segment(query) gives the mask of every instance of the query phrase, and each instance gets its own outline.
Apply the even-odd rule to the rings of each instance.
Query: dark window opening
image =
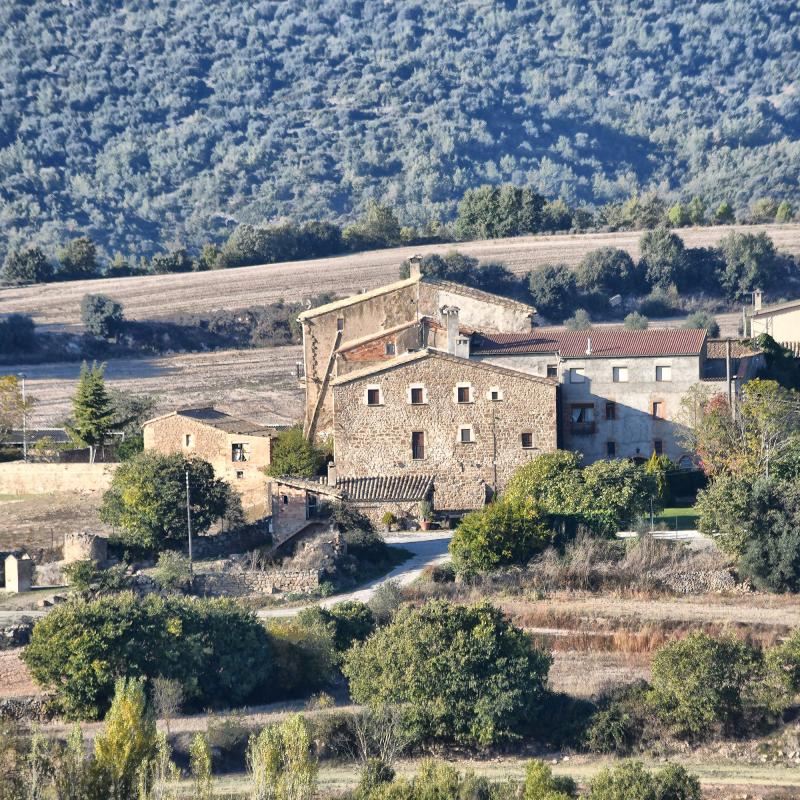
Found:
[[[249,460],[249,452],[250,448],[248,443],[232,443],[231,450],[231,458],[233,462],[245,462]]]
[[[312,494],[307,494],[307,518],[310,519],[316,517],[318,514],[318,499],[316,495]]]
[[[663,441],[657,438],[654,442],[654,450],[655,454],[659,456],[663,454]]]
[[[243,479],[244,477],[244,471],[238,470],[236,472],[236,478],[239,479]]]
[[[558,378],[558,366],[555,364],[548,364],[546,368],[546,376],[549,378]]]
[[[605,408],[605,419],[611,421],[616,420],[616,402],[607,402]]]
[[[663,402],[659,401],[652,402],[652,415],[653,419],[663,419]]]
[[[499,401],[500,399],[500,394],[499,390],[494,389],[496,390],[491,390],[490,395],[491,400],[494,401]]]
[[[283,506],[284,505],[288,505],[289,501],[288,495],[284,494],[283,494],[281,498]]]
[[[412,432],[411,442],[412,448],[412,459],[417,460],[425,459],[425,451],[424,432],[414,431],[416,432]]]
[[[344,318],[337,318],[337,331],[343,331],[344,325]]]
[[[464,427],[460,429],[460,443],[470,443],[473,441],[472,436],[472,428]]]
[[[424,398],[423,389],[420,387],[412,387],[410,393],[411,400],[411,404],[424,404]]]
[[[533,436],[532,432],[522,432],[521,435],[521,444],[524,449],[529,449],[533,448]]]
[[[375,406],[380,405],[380,389],[367,389],[367,405],[371,406]]]
[[[463,387],[459,386],[457,389],[457,399],[458,403],[470,403],[470,391],[469,387]]]
[[[595,431],[594,404],[572,404],[570,410],[571,432],[575,435],[592,435]]]
[[[387,342],[385,346],[385,351],[386,355],[395,355],[396,351],[396,347],[394,342]]]
[[[607,458],[616,458],[616,444],[613,440],[606,443],[606,452]]]

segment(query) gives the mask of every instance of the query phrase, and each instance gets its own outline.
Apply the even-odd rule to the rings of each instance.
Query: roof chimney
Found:
[[[459,335],[459,308],[455,306],[442,306],[441,312],[447,327],[447,352],[453,355],[457,355],[457,342]]]
[[[753,300],[754,312],[759,312],[762,308],[763,293],[761,289],[758,289],[753,292]]]
[[[421,276],[422,257],[417,254],[409,258],[409,277],[413,279],[419,280]]]
[[[587,337],[586,355],[591,357],[592,353],[592,349],[591,336],[590,333]]]
[[[329,462],[327,466],[327,485],[330,487],[335,488],[337,484],[337,470],[336,466],[334,462]]]

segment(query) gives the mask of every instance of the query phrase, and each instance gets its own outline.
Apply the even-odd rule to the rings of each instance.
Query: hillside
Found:
[[[739,210],[763,194],[800,200],[799,12],[794,5],[771,0],[688,4],[674,0],[635,0],[622,4],[466,0],[457,4],[350,0],[221,2],[126,0],[31,0],[0,5],[0,252],[32,239],[52,249],[81,232],[99,241],[107,254],[147,255],[172,242],[198,248],[205,240],[222,238],[238,223],[291,218],[352,219],[372,197],[394,204],[404,223],[422,224],[433,217],[449,220],[464,190],[488,182],[512,181],[578,204],[617,201],[638,187],[656,189],[668,197],[701,195],[711,204],[727,198]]]
[[[449,244],[387,249],[323,259],[272,264],[206,272],[103,279],[0,289],[0,315],[15,312],[27,313],[49,330],[74,329],[80,326],[80,301],[86,293],[104,293],[123,303],[126,318],[144,320],[180,312],[205,312],[224,308],[231,309],[277,301],[303,301],[324,292],[346,295],[397,280],[399,263],[415,253],[444,252],[454,249],[482,260],[504,263],[512,272],[521,275],[544,264],[561,263],[575,266],[585,253],[602,246],[614,246],[628,250],[637,259],[641,231],[591,234],[521,237]],[[688,228],[676,231],[688,247],[712,246],[732,228],[751,232],[766,231],[773,239],[777,249],[800,257],[800,224]]]

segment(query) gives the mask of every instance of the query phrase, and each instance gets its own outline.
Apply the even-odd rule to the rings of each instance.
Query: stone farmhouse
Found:
[[[769,334],[774,340],[793,351],[796,355],[800,355],[800,299],[793,300],[768,306],[763,306],[762,291],[755,291],[754,296],[754,307],[749,316],[751,336],[755,337],[763,333]]]
[[[229,482],[241,495],[243,508],[248,518],[256,519],[269,513],[267,479],[261,470],[271,463],[272,442],[278,434],[278,429],[246,421],[210,407],[184,408],[149,420],[143,424],[144,449],[165,453],[181,453],[188,457],[196,456],[209,462],[213,467],[216,476]]]

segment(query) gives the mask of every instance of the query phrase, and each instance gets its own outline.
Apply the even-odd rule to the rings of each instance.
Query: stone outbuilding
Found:
[[[27,592],[31,590],[35,565],[33,561],[28,554],[21,551],[14,551],[5,558],[4,566],[5,576],[5,591],[11,593],[16,593]]]
[[[271,463],[272,445],[280,430],[276,427],[260,425],[231,415],[211,407],[183,408],[147,421],[143,426],[144,449],[165,453],[180,453],[186,456],[202,458],[213,466],[216,476],[229,482],[241,496],[246,515],[251,519],[258,519],[269,513],[267,478],[262,470]]]

